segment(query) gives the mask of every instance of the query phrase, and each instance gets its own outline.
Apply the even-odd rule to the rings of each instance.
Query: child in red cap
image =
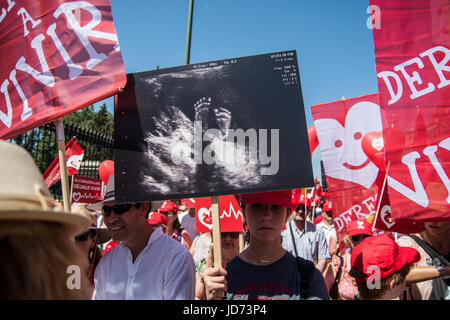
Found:
[[[420,260],[420,255],[418,251],[412,248],[406,247],[399,247],[395,241],[385,234],[368,237],[354,248],[351,257],[351,266],[350,275],[355,278],[358,287],[360,299],[369,300],[388,300],[398,298],[406,288],[406,277],[412,268],[414,263]]]
[[[322,274],[314,266],[312,262],[300,258],[296,258],[282,247],[281,238],[281,232],[293,208],[297,206],[299,197],[295,195],[295,190],[286,190],[261,193],[245,194],[240,196],[243,213],[250,235],[250,241],[247,248],[226,264],[226,269],[218,266],[212,267],[209,262],[203,274],[203,280],[205,287],[207,299],[221,299],[224,294],[227,299],[329,299],[328,292]]]

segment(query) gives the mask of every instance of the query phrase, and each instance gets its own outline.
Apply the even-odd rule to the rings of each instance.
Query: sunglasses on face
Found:
[[[228,236],[229,236],[234,239],[238,238],[239,237],[239,233],[237,232],[224,232],[223,234],[222,232],[222,237],[225,238]]]
[[[75,237],[75,240],[81,242],[85,241],[89,238],[87,237],[94,237],[96,234],[96,229],[89,229],[88,231],[82,234]]]
[[[120,205],[108,206],[103,205],[102,210],[102,212],[103,216],[108,217],[111,215],[111,214],[113,210],[115,214],[120,215],[130,210],[132,206],[132,204],[118,204]]]

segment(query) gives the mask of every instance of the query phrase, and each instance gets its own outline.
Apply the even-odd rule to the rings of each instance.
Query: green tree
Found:
[[[94,110],[94,106],[92,105],[84,108],[68,115],[64,117],[64,121],[70,123],[75,124],[86,129],[94,130],[95,131],[112,137],[114,130],[114,118],[112,114],[108,111],[104,103],[96,113]]]

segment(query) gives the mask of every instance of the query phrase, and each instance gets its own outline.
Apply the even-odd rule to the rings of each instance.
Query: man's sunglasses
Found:
[[[86,232],[82,234],[75,237],[75,240],[81,242],[86,241],[89,236],[92,237],[94,237],[97,233],[96,234],[96,229],[91,228]]]
[[[115,214],[120,215],[130,210],[132,206],[132,204],[118,204],[120,205],[108,206],[103,205],[102,210],[102,212],[103,216],[108,217],[111,215],[111,214],[113,210]]]
[[[223,238],[227,238],[225,237],[229,236],[234,239],[238,238],[239,237],[239,233],[237,232],[223,232],[222,235]]]

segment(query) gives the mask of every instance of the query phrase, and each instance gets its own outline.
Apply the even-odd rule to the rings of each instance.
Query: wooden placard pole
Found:
[[[219,205],[219,196],[211,196],[212,216],[212,228],[213,236],[214,258],[214,266],[222,266],[221,240],[220,218]]]
[[[243,232],[240,232],[239,235],[239,252],[242,252],[244,249],[245,245],[244,240],[244,236]]]
[[[55,120],[56,131],[56,135],[58,147],[58,152],[60,168],[61,178],[61,182],[63,198],[63,205],[65,211],[71,211],[71,206],[69,196],[69,189],[67,169],[66,163],[65,150],[65,137],[63,123],[63,119],[62,118]]]

